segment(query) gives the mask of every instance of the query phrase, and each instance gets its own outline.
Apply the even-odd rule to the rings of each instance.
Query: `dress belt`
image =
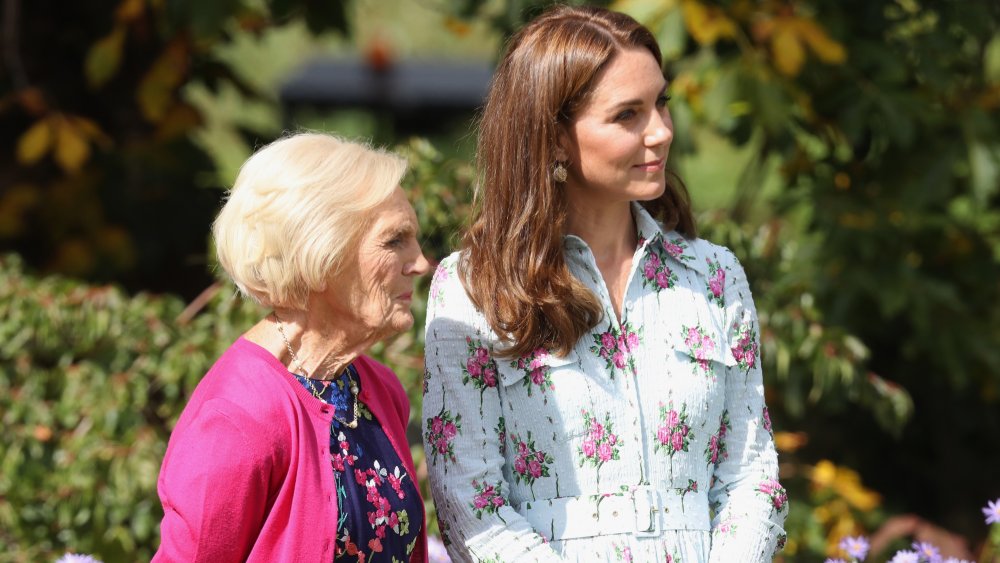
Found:
[[[641,537],[657,537],[665,530],[684,530],[707,531],[711,529],[707,493],[683,489],[659,489],[646,486],[640,486],[624,492],[573,497],[565,497],[523,502],[518,511],[538,532],[554,541],[620,534],[630,534]]]

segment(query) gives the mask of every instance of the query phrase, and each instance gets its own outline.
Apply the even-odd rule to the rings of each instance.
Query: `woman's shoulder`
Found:
[[[294,392],[284,376],[281,364],[263,348],[241,337],[226,350],[209,370],[195,389],[185,410],[210,408],[209,410],[242,422],[282,420],[278,413],[287,412],[290,402],[294,401]]]

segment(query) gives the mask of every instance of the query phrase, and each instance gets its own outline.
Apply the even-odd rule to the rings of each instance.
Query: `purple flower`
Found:
[[[428,535],[428,561],[431,563],[451,563],[451,560],[441,539],[436,536]]]
[[[89,555],[84,555],[68,553],[58,559],[55,563],[101,563],[101,561]]]
[[[839,548],[844,551],[847,555],[860,561],[864,561],[870,548],[870,544],[866,538],[862,536],[855,537],[844,537],[839,544]]]
[[[845,560],[837,558],[837,559],[832,558],[829,558],[825,559],[824,563],[847,563]]]
[[[985,523],[989,525],[990,524],[1000,523],[1000,497],[995,501],[989,501],[986,507],[982,508],[982,511],[986,519]]]
[[[921,558],[925,559],[930,563],[940,563],[941,559],[941,555],[939,549],[929,542],[914,542],[912,546]]]
[[[919,555],[915,552],[906,550],[900,550],[886,563],[920,563]]]

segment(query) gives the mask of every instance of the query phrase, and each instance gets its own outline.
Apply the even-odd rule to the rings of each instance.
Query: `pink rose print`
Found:
[[[765,405],[762,412],[763,428],[773,435],[772,425],[768,409]]]
[[[656,453],[661,449],[665,450],[668,456],[680,451],[687,451],[692,437],[686,410],[686,404],[683,404],[680,411],[675,410],[672,402],[666,406],[662,403],[659,404],[659,410],[662,423],[656,430],[656,441],[653,446]]]
[[[719,262],[706,259],[709,267],[709,278],[706,285],[708,298],[710,302],[714,302],[721,307],[725,307],[724,291],[726,275],[724,267],[723,269]]]
[[[590,351],[605,361],[605,365],[612,379],[615,377],[616,373],[628,371],[635,375],[635,360],[633,352],[637,350],[642,340],[641,334],[642,328],[636,330],[626,321],[620,329],[610,325],[604,333],[592,334],[593,342]]]
[[[720,424],[718,432],[710,437],[709,442],[704,451],[708,464],[717,464],[724,460],[728,459],[728,453],[725,439],[727,432],[732,429],[729,417],[728,410],[724,410],[720,419]]]
[[[467,384],[471,381],[474,386],[479,389],[481,394],[488,388],[497,387],[497,367],[495,362],[491,357],[488,349],[480,341],[466,337],[468,355],[462,367],[463,376],[462,383]]]
[[[581,410],[584,420],[584,425],[588,432],[583,441],[578,452],[581,467],[588,463],[598,469],[606,462],[619,459],[618,439],[613,430],[609,412],[605,414],[603,424],[586,410]]]
[[[711,375],[714,382],[715,378],[710,362],[716,347],[715,343],[705,330],[700,327],[685,327],[681,327],[684,335],[684,341],[689,351],[689,355],[695,358],[697,366],[696,373],[701,372],[705,375]]]
[[[665,249],[663,244],[657,244],[653,243],[647,247],[645,260],[642,266],[642,281],[643,287],[651,287],[657,294],[661,291],[675,286],[678,280],[677,274],[666,264],[666,258],[669,253]]]
[[[757,334],[752,323],[749,320],[741,324],[734,324],[735,337],[735,341],[731,348],[732,353],[739,367],[745,372],[756,365],[759,351],[759,347],[757,338]]]
[[[438,264],[432,279],[430,293],[430,300],[437,305],[442,305],[444,300],[443,287],[446,281],[450,278],[451,274],[450,268],[447,267],[443,264]]]
[[[481,519],[483,513],[492,514],[497,513],[498,509],[508,503],[501,493],[502,482],[498,481],[496,485],[492,485],[473,480],[472,484],[475,494],[470,504],[474,511],[477,518]]]
[[[775,510],[780,511],[784,509],[787,505],[788,498],[785,490],[776,479],[768,478],[761,482],[758,486],[757,490],[758,494],[762,494],[769,499]]]
[[[432,457],[432,464],[436,465],[439,454],[444,463],[450,462],[455,464],[456,460],[454,453],[453,439],[457,436],[461,428],[461,414],[454,416],[447,410],[443,410],[437,415],[427,419],[427,431],[424,437],[427,448]]]
[[[633,557],[629,546],[615,545],[616,561],[623,561],[627,563],[631,563],[633,561]]]
[[[681,237],[677,237],[668,241],[663,241],[662,246],[665,253],[682,262],[694,260],[694,257],[686,253],[688,246],[686,241]]]
[[[523,371],[526,376],[523,380],[523,385],[527,387],[527,395],[531,396],[533,386],[537,387],[544,395],[547,390],[552,390],[555,388],[549,373],[549,367],[544,363],[544,359],[549,355],[548,351],[543,348],[538,348],[531,353],[510,363],[510,367]],[[542,401],[547,403],[547,397]]]
[[[553,457],[545,452],[537,450],[530,431],[527,435],[527,440],[523,441],[516,434],[510,434],[511,443],[515,445],[517,453],[514,462],[514,477],[517,484],[524,482],[528,484],[534,497],[533,484],[538,478],[550,476],[549,467],[554,461]]]

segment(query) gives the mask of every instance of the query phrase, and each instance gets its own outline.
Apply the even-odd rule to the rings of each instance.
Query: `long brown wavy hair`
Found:
[[[595,86],[595,78],[622,49],[645,48],[662,64],[659,46],[649,31],[627,15],[593,7],[558,6],[540,15],[513,36],[495,73],[480,120],[477,156],[478,177],[472,222],[464,237],[461,276],[471,299],[503,343],[511,346],[500,354],[510,357],[522,356],[541,346],[563,357],[601,320],[604,311],[597,297],[568,271],[562,249],[568,207],[563,192],[551,178],[559,132],[568,126]],[[641,203],[666,226],[692,238],[696,233],[687,191],[677,178],[668,176],[667,187],[661,198]]]

